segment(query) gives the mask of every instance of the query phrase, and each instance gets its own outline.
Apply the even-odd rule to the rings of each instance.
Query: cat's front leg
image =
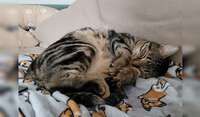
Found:
[[[139,69],[136,68],[131,66],[132,65],[129,65],[120,69],[115,77],[112,77],[116,80],[117,80],[121,81],[117,83],[120,83],[118,84],[119,86],[124,85],[130,85],[135,83],[137,76],[138,78],[140,73]]]
[[[123,53],[119,54],[113,58],[112,57],[112,61],[109,68],[109,74],[113,75],[112,76],[117,74],[119,71],[121,69],[129,65],[131,60],[131,55],[128,53]]]
[[[121,54],[119,55],[114,58],[113,59],[111,64],[110,67],[111,68],[119,69],[120,68],[128,65],[130,60],[130,55],[127,55]]]

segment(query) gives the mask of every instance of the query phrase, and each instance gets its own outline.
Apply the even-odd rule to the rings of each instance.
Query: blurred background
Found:
[[[17,102],[18,90],[18,80],[24,72],[23,70],[27,67],[26,65],[30,64],[29,58],[23,57],[19,59],[19,55],[22,53],[35,52],[36,54],[41,52],[44,48],[40,48],[40,40],[36,39],[35,31],[41,24],[44,26],[50,22],[51,24],[51,20],[44,22],[48,19],[52,17],[54,18],[56,14],[60,15],[64,14],[68,7],[73,4],[76,0],[1,0],[0,15],[1,16],[0,21],[0,116],[4,117],[15,117],[18,112]],[[190,3],[182,1],[176,2],[178,4],[174,4],[170,1],[164,1],[168,4],[161,13],[151,13],[155,11],[162,11],[160,7],[165,4],[159,5],[162,2],[150,2],[149,4],[135,0],[137,3],[133,9],[124,8],[129,11],[137,11],[129,16],[137,17],[133,20],[135,22],[134,26],[138,27],[134,33],[140,36],[153,40],[175,44],[181,46],[181,60],[183,64],[183,79],[181,91],[181,95],[183,104],[183,113],[184,117],[199,117],[200,113],[200,102],[199,98],[200,94],[200,46],[199,33],[200,29],[199,27],[200,24],[198,19],[200,15],[196,12],[200,10],[199,3],[194,4],[192,0]],[[104,5],[105,9],[101,11],[111,8],[110,12],[115,11],[114,7],[108,2],[108,6]],[[112,22],[112,18],[116,18],[114,17],[108,18],[106,13],[104,16],[106,22],[106,18]],[[89,3],[82,3],[83,8]],[[190,6],[189,8],[183,9],[186,5]],[[52,27],[56,28],[56,24],[52,24]],[[118,3],[115,7],[121,8]],[[181,39],[185,39],[182,44]],[[159,19],[163,14],[165,16]],[[23,68],[19,66],[23,64]],[[166,26],[170,27],[165,28]]]

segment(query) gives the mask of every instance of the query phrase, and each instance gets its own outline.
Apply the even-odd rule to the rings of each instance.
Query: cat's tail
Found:
[[[95,93],[85,92],[75,92],[73,93],[66,93],[66,95],[70,97],[72,99],[79,104],[82,104],[87,107],[90,108],[96,107],[98,105],[104,105],[105,103],[105,102],[102,98],[97,95],[93,94]]]

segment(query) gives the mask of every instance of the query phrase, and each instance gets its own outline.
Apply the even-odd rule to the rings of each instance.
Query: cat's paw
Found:
[[[116,107],[120,110],[127,113],[127,112],[132,110],[133,107],[131,105],[124,101],[123,101],[119,103]]]
[[[105,98],[104,99],[110,96],[110,92],[108,87],[107,89],[107,86],[103,86],[102,88],[101,86],[101,90],[99,94],[103,97],[101,98]]]
[[[98,93],[102,96],[101,97],[105,99],[106,98],[110,96],[110,90],[108,85],[104,79],[100,80],[98,82],[100,92]]]

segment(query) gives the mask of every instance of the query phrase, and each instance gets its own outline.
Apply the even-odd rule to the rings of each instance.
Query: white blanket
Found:
[[[136,86],[130,86],[126,87],[126,91],[128,98],[127,102],[133,106],[133,109],[127,113],[127,114],[114,107],[108,106],[109,105],[104,105],[106,109],[105,112],[108,117],[124,117],[128,116],[133,117],[164,117],[168,116],[173,117],[183,117],[182,105],[183,106],[181,97],[182,85],[182,81],[177,78],[171,79],[173,78],[158,77],[160,78],[154,78],[146,79],[138,78],[136,82]],[[52,117],[59,116],[67,107],[66,101],[70,98],[58,92],[55,92],[51,95],[43,95],[40,91],[36,91],[36,86],[28,84],[24,84],[20,79],[19,82],[19,86],[24,86],[29,88],[21,93],[20,92],[19,98],[21,103],[20,107],[24,114],[32,117],[36,116],[37,117],[47,117],[45,116]],[[24,55],[20,55],[18,60],[19,64],[19,72],[25,73],[28,66],[24,66],[23,62],[29,63],[30,64],[34,56],[31,54],[26,54]],[[89,113],[85,107],[81,105],[82,114],[85,116],[89,116]],[[168,70],[173,73],[176,69],[173,68]],[[23,78],[23,75],[20,77]]]

